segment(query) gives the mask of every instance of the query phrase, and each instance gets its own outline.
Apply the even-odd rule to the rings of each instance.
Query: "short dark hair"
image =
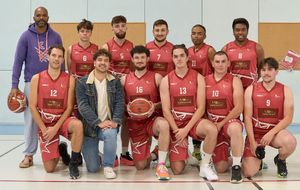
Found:
[[[196,27],[200,27],[204,30],[204,34],[206,34],[206,29],[203,25],[197,24],[193,26],[192,29]]]
[[[167,30],[168,29],[168,25],[166,21],[162,19],[158,19],[160,20],[156,20],[153,25],[153,30],[155,26],[164,25],[166,25]]]
[[[96,61],[96,60],[99,56],[104,55],[108,57],[109,58],[109,62],[111,62],[112,58],[112,56],[110,52],[108,50],[104,49],[100,49],[96,51],[93,56],[93,60]]]
[[[234,19],[234,20],[232,24],[232,29],[234,30],[236,24],[242,24],[246,25],[247,30],[249,30],[249,22],[244,18],[238,18]]]
[[[227,53],[226,53],[223,51],[219,51],[215,53],[213,57],[213,61],[216,55],[222,56],[220,55],[226,55],[228,62],[229,60]]]
[[[122,15],[118,15],[118,16],[113,17],[111,22],[111,26],[113,26],[113,24],[122,23],[127,23],[127,19]]]
[[[77,26],[77,31],[80,32],[78,31],[82,28],[89,30],[93,31],[91,30],[93,30],[93,25],[89,20],[83,19],[82,18],[82,22],[80,22]]]
[[[173,55],[173,51],[176,49],[183,49],[187,56],[189,55],[188,50],[185,45],[186,44],[176,44],[178,45],[174,45],[172,49],[172,57]]]
[[[58,44],[51,46],[48,51],[48,55],[51,55],[51,53],[54,48],[59,49],[63,51],[63,56],[64,58],[65,51],[64,47],[62,45]]]
[[[147,56],[148,57],[150,56],[150,52],[149,49],[144,46],[140,45],[136,46],[130,51],[130,52],[132,59],[135,53],[136,55],[136,53],[139,54],[145,53]]]
[[[277,70],[279,66],[278,62],[275,58],[271,57],[267,57],[269,58],[266,58],[262,60],[261,61],[259,64],[259,69],[258,67],[259,73],[261,69],[266,65],[268,65],[269,68],[275,68],[273,69]]]

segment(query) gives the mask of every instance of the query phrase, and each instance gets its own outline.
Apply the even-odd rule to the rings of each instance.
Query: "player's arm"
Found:
[[[174,131],[178,129],[178,127],[171,112],[170,98],[170,94],[168,82],[168,75],[162,79],[160,86],[160,95],[162,107],[164,118],[168,121],[170,125],[172,130]]]
[[[109,48],[106,42],[101,48],[101,49],[105,49],[109,51]]]
[[[37,109],[38,103],[38,88],[39,74],[37,74],[33,76],[30,83],[30,95],[29,108],[32,116],[35,121],[36,122],[38,126],[41,130],[43,134],[44,135],[47,130],[47,129],[40,115],[40,114]]]
[[[122,87],[125,100],[126,99],[125,88],[126,76],[128,75],[123,75],[120,80]],[[127,104],[125,104],[125,107],[127,107]]]
[[[211,68],[212,66],[212,64],[211,64],[213,61],[213,57],[216,52],[216,50],[212,47],[210,47],[208,51],[208,55],[210,63]]]
[[[237,77],[234,77],[233,80],[233,84],[232,82],[233,88],[233,103],[234,107],[233,108],[229,113],[222,121],[217,124],[218,129],[220,132],[220,130],[230,119],[234,119],[239,117],[239,116],[243,111],[243,102],[244,104],[243,95],[243,88],[241,80]]]
[[[161,74],[157,73],[155,73],[155,80],[158,90],[160,90],[160,85],[163,78]],[[154,103],[155,107],[155,109],[157,109],[162,108],[161,101],[160,102]]]
[[[256,46],[257,58],[257,68],[259,68],[259,63],[260,65],[261,60],[265,58],[263,47],[259,44],[257,42]],[[259,80],[260,76],[259,72],[258,74],[258,79],[256,80]]]
[[[72,63],[71,56],[72,46],[69,46],[69,47],[67,51],[67,65],[68,73],[71,74]]]
[[[294,102],[292,90],[289,87],[285,86],[284,87],[284,97],[285,95],[284,102],[284,118],[271,130],[262,138],[261,143],[262,145],[266,145],[270,143],[274,136],[275,135],[280,131],[284,129],[289,126],[292,122],[294,113]]]
[[[223,46],[223,48],[221,50],[221,51],[226,52],[227,48],[227,45]]]
[[[244,121],[245,127],[250,144],[250,150],[252,154],[252,155],[256,157],[255,151],[257,146],[257,144],[254,137],[253,126],[252,121],[253,109],[253,105],[252,96],[253,86],[251,85],[246,89],[244,97]]]

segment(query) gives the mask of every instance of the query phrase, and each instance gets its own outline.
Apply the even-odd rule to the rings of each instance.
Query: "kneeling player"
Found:
[[[257,173],[260,169],[261,161],[256,155],[256,150],[259,146],[264,147],[267,145],[278,149],[279,153],[274,159],[275,165],[277,165],[277,176],[283,178],[287,177],[286,158],[290,156],[294,151],[296,147],[296,138],[289,132],[285,128],[292,123],[294,111],[294,107],[293,94],[290,88],[280,83],[276,82],[276,76],[278,73],[278,62],[273,58],[266,58],[259,63],[259,71],[263,81],[248,87],[245,92],[245,107],[244,114],[245,126],[247,134],[242,162],[242,171],[245,177],[251,177]]]
[[[215,168],[218,173],[222,173],[232,166],[232,172],[231,183],[237,183],[242,182],[240,162],[243,150],[243,134],[242,136],[243,126],[238,118],[243,110],[243,87],[240,79],[227,72],[229,65],[228,55],[225,52],[219,51],[213,57],[212,65],[214,69],[214,73],[205,77],[206,87],[206,108],[208,117],[210,121],[214,122],[219,132],[216,148],[212,157]],[[228,150],[230,144],[233,156],[228,158]]]
[[[169,157],[171,164],[171,169],[175,175],[180,174],[185,167],[185,160],[188,159],[188,135],[197,140],[204,140],[202,156],[202,164],[200,167],[200,176],[205,177],[209,180],[218,180],[218,176],[214,173],[209,165],[210,158],[216,145],[218,132],[217,127],[210,121],[205,119],[201,119],[205,110],[205,82],[203,76],[193,69],[188,68],[188,51],[184,44],[179,45],[175,45],[172,50],[173,61],[175,64],[175,70],[171,71],[166,77],[164,77],[161,83],[160,92],[164,117],[168,120],[171,128],[171,139],[169,151]]]
[[[144,98],[151,102],[152,106],[148,119],[142,120],[135,120],[134,117],[129,118],[129,134],[134,164],[137,169],[140,170],[144,169],[152,160],[149,147],[149,134],[157,139],[158,139],[159,153],[158,151],[159,162],[156,170],[156,174],[159,180],[169,180],[169,176],[168,171],[165,165],[165,161],[168,151],[170,136],[169,124],[161,115],[161,103],[159,99],[159,88],[162,77],[160,74],[151,71],[147,71],[146,66],[149,59],[150,52],[145,46],[136,46],[131,51],[132,61],[135,67],[135,71],[121,78],[121,82],[125,93],[126,104],[130,104],[130,102],[139,97]],[[130,116],[132,116],[129,109],[127,109]]]
[[[33,76],[30,85],[30,110],[32,115],[38,126],[38,131],[41,153],[44,166],[47,173],[53,172],[58,162],[60,155],[58,146],[59,140],[59,134],[71,140],[72,152],[72,156],[69,165],[69,173],[71,179],[75,179],[80,178],[78,166],[76,161],[80,151],[83,139],[83,127],[81,121],[80,121],[74,117],[70,117],[73,110],[75,91],[75,78],[61,70],[61,63],[63,65],[65,49],[60,45],[54,45],[49,48],[49,66],[47,70]]]

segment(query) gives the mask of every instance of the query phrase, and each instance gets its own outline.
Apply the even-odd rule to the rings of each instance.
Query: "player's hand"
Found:
[[[251,153],[254,157],[258,157],[256,155],[256,149],[258,146],[257,142],[256,141],[252,143],[250,143],[250,149]]]
[[[221,123],[214,123],[218,130],[218,132],[220,132],[223,126]]]
[[[151,101],[149,101],[149,102],[151,106],[148,114],[147,113],[148,118],[152,115],[155,110],[155,104]]]
[[[49,141],[50,140],[57,134],[58,129],[55,128],[57,127],[52,126],[54,127],[48,127],[46,132],[44,134],[43,132],[43,137],[44,139]]]
[[[189,142],[188,144],[188,140],[189,139],[185,138],[179,143],[178,143],[180,147],[184,148],[188,148]]]
[[[22,94],[24,93],[17,88],[12,88],[8,96],[8,102],[11,102],[12,97],[15,97],[16,99],[17,94]]]
[[[182,128],[178,129],[173,131],[173,132],[175,135],[175,137],[178,143],[181,143],[185,138],[186,140],[186,137],[188,133],[189,132],[185,129],[187,128]]]
[[[270,130],[269,132],[265,134],[262,138],[260,142],[261,145],[264,146],[269,145],[272,140],[274,136],[274,135]]]
[[[103,131],[109,128],[110,129],[114,128],[112,127],[116,125],[112,123],[115,123],[109,120],[106,120],[97,125],[103,130],[101,131]]]
[[[130,101],[127,105],[127,111],[130,117],[134,117],[133,113],[131,112],[130,107],[131,102]]]

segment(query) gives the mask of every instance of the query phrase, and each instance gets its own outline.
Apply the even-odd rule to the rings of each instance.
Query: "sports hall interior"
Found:
[[[121,165],[114,168],[118,178],[108,181],[103,175],[103,171],[93,174],[87,172],[85,164],[81,167],[81,178],[75,181],[68,178],[68,167],[63,165],[58,165],[54,173],[48,174],[44,171],[39,149],[34,157],[34,166],[24,169],[18,167],[19,163],[23,158],[24,140],[23,134],[24,127],[23,114],[12,113],[7,107],[7,96],[11,88],[11,78],[15,52],[18,39],[33,21],[34,10],[39,6],[43,6],[48,9],[50,26],[55,30],[61,33],[65,48],[77,42],[77,36],[76,25],[84,18],[93,22],[95,27],[91,41],[100,46],[113,37],[110,25],[111,18],[117,15],[124,15],[128,22],[127,39],[131,41],[136,45],[142,45],[153,40],[152,29],[153,22],[159,19],[167,20],[169,27],[169,34],[166,39],[173,44],[179,44],[183,43],[188,47],[193,46],[190,37],[192,27],[196,24],[203,24],[206,28],[206,43],[211,45],[218,51],[227,43],[234,40],[232,32],[232,22],[235,18],[242,17],[246,18],[250,24],[248,38],[257,42],[263,46],[265,53],[265,57],[273,57],[280,62],[290,49],[300,54],[300,36],[299,32],[300,26],[300,13],[298,9],[300,2],[296,0],[283,1],[279,0],[191,0],[187,1],[171,0],[116,0],[112,1],[98,0],[66,0],[62,1],[56,0],[49,1],[43,0],[19,0],[9,1],[1,0],[0,17],[2,28],[0,32],[0,48],[1,56],[0,67],[1,95],[0,107],[0,189],[53,189],[57,188],[72,189],[119,189],[123,188],[130,189],[181,189],[185,188],[218,189],[298,189],[300,184],[300,164],[299,160],[300,148],[296,148],[295,152],[287,159],[288,177],[283,179],[277,177],[273,159],[278,151],[267,146],[265,162],[270,167],[257,173],[252,179],[244,178],[244,182],[240,184],[230,184],[230,170],[223,174],[218,174],[221,180],[214,182],[206,181],[199,176],[199,167],[188,165],[181,175],[174,175],[170,171],[171,179],[166,182],[157,180],[155,173],[156,163],[151,163],[150,167],[143,171],[138,171],[132,166]],[[295,109],[293,123],[287,128],[300,142],[300,114],[300,91],[298,87],[300,79],[299,71],[300,65],[296,65],[295,70],[290,72],[281,68],[277,77],[277,81],[289,86],[294,94]],[[23,74],[20,79],[19,89],[23,91],[24,85]],[[121,153],[121,142],[119,137],[117,154]],[[153,148],[158,143],[154,140],[152,144]],[[191,138],[189,147],[192,151]]]

